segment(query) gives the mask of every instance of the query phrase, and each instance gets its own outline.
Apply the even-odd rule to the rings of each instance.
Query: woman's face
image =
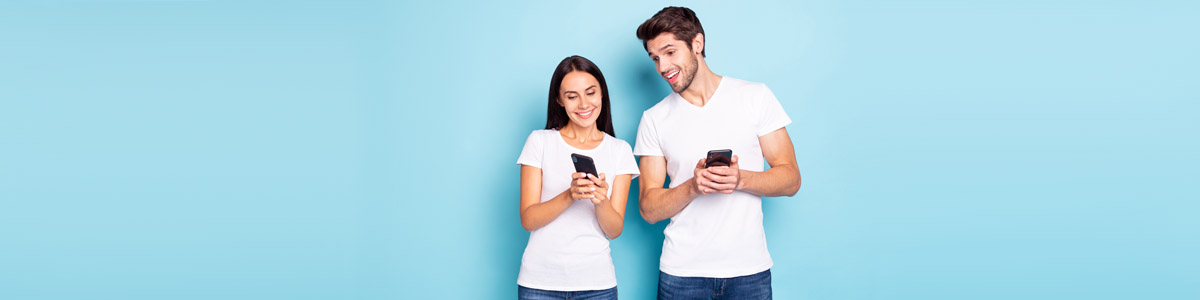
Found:
[[[585,128],[595,126],[597,119],[601,112],[602,104],[602,95],[599,83],[595,77],[588,73],[580,71],[573,71],[565,75],[561,83],[558,102],[564,108],[572,123]]]

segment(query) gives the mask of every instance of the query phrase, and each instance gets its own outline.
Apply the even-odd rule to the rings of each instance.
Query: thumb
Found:
[[[738,157],[737,155],[733,155],[731,159],[731,166],[736,166],[738,163]]]

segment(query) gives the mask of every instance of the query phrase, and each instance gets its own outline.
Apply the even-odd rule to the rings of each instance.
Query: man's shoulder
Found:
[[[722,84],[725,84],[733,90],[741,92],[759,92],[764,90],[768,90],[766,84],[762,83],[749,81],[731,77],[725,76]]]
[[[679,97],[678,93],[670,93],[665,97],[653,106],[647,109],[643,113],[643,118],[649,117],[650,118],[656,118],[664,116],[671,110],[672,110],[675,104],[673,97]]]

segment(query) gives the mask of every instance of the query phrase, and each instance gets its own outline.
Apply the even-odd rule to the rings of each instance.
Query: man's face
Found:
[[[674,92],[680,93],[688,88],[695,77],[698,67],[698,59],[689,46],[689,42],[679,40],[671,33],[663,33],[646,43],[648,55],[655,62],[656,70],[668,83]]]

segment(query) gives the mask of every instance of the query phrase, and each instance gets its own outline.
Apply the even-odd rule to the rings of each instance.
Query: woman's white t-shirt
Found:
[[[589,200],[575,200],[575,202],[550,223],[531,232],[522,260],[518,281],[519,285],[530,288],[559,291],[601,290],[617,286],[608,240],[598,223],[593,203]],[[627,142],[606,134],[598,147],[588,150],[581,150],[567,144],[557,130],[537,130],[530,134],[518,159],[518,164],[541,168],[542,174],[541,202],[546,202],[569,188],[572,175],[575,171],[571,156],[572,152],[592,157],[598,172],[606,174],[606,181],[611,186],[616,175],[631,174],[635,177],[640,173],[630,146]]]

